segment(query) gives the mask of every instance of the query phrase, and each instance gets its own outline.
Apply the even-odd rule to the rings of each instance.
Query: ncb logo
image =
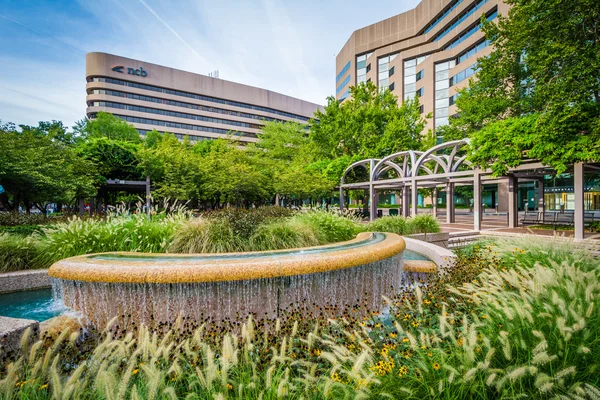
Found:
[[[143,70],[142,66],[138,69],[131,68],[127,68],[127,74],[145,77],[147,76],[147,71]],[[112,68],[112,72],[113,71],[121,73],[124,73],[123,69],[126,68],[123,66],[116,66]]]

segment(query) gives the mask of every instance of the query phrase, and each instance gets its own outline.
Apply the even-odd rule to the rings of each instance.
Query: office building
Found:
[[[506,15],[509,7],[499,0],[424,0],[411,10],[357,30],[350,37],[336,58],[336,98],[343,101],[349,94],[349,87],[369,80],[382,89],[389,88],[401,101],[417,96],[421,105],[421,110],[424,115],[432,113],[433,118],[429,120],[427,128],[435,129],[446,124],[456,111],[454,104],[456,90],[468,84],[468,78],[473,75],[477,58],[489,54],[490,48],[480,28],[480,20],[483,14],[489,20],[495,19],[499,13]]]
[[[239,139],[240,144],[256,141],[262,127],[266,121],[293,121],[305,124],[321,106],[309,102],[267,90],[207,76],[109,54],[95,52],[86,54],[86,66],[87,116],[92,119],[100,111],[108,112],[132,124],[143,134],[153,129],[162,132],[172,133],[182,139],[186,134],[194,141],[222,138],[232,135]]]

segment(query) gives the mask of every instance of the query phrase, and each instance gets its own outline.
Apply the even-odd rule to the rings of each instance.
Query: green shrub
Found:
[[[315,246],[321,244],[313,225],[307,223],[296,219],[286,219],[272,222],[259,227],[249,241],[250,249],[254,251],[260,251],[278,249],[286,249]]]
[[[407,219],[407,234],[430,233],[437,233],[441,231],[440,225],[438,220],[434,216],[427,214],[421,214]]]
[[[148,219],[143,213],[123,216],[111,216],[105,220],[73,218],[67,222],[54,225],[45,229],[46,238],[40,242],[44,250],[37,259],[40,267],[46,267],[61,259],[78,255],[102,252],[123,251],[160,253],[165,252],[171,240],[176,226],[180,224],[181,220],[178,216],[164,218]]]
[[[291,216],[295,212],[287,208],[275,206],[267,206],[250,209],[231,207],[211,211],[203,214],[204,217],[211,219],[225,219],[236,235],[240,236],[247,240],[261,224],[267,223],[272,220]]]
[[[222,218],[216,218],[212,219],[204,218],[195,218],[188,221],[176,229],[168,250],[173,253],[215,253],[243,251],[247,250],[247,245],[245,240],[241,236],[236,234],[228,219]]]
[[[15,235],[4,233],[0,233],[0,272],[8,272],[31,269],[40,268],[39,266],[36,266],[35,260],[39,253],[39,247],[37,238],[24,237],[20,235]]]
[[[366,225],[364,230],[371,232],[388,232],[395,233],[401,235],[407,235],[407,222],[405,218],[400,216],[383,216],[385,217],[378,218],[371,222]]]
[[[43,214],[29,214],[13,212],[0,212],[0,226],[7,226],[30,225],[44,225],[64,221],[67,219],[62,216],[51,216],[47,217]]]
[[[343,216],[334,212],[322,211],[310,211],[305,213],[299,214],[293,217],[296,221],[311,225],[317,234],[320,243],[331,243],[349,240],[354,238],[361,229],[357,220],[347,216]]]
[[[23,236],[29,236],[34,234],[38,234],[43,235],[44,231],[42,225],[18,225],[16,226],[0,226],[0,233],[4,232],[5,233],[15,234]]]

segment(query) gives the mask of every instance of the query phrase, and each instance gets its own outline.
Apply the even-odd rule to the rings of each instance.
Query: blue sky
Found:
[[[276,91],[323,105],[327,96],[335,92],[335,56],[354,30],[413,8],[418,0],[391,1],[295,0],[210,1],[190,0],[0,0],[0,121],[34,125],[41,120],[61,120],[69,126],[85,116],[85,53],[93,51],[102,51],[203,74],[219,69],[221,78]]]

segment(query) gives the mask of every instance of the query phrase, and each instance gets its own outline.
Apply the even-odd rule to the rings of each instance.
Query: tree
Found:
[[[47,203],[53,202],[66,203],[77,197],[96,193],[93,184],[95,173],[95,166],[81,157],[63,139],[67,136],[61,131],[62,123],[54,123],[39,125],[53,128],[45,130],[24,126],[21,132],[14,129],[14,125],[5,125],[0,127],[0,183],[6,191],[2,196],[2,203],[10,209],[17,210],[22,203],[28,213],[34,204],[41,210],[45,209]]]
[[[139,167],[140,160],[138,153],[141,149],[141,145],[137,143],[112,139],[103,135],[98,137],[90,137],[78,145],[77,152],[84,158],[92,162],[96,165],[98,173],[97,184],[104,184],[107,179],[138,180],[145,179],[143,172]]]
[[[357,155],[361,158],[382,157],[403,150],[416,150],[421,148],[422,134],[425,124],[425,119],[421,116],[417,99],[405,101],[399,107],[397,97],[388,90],[380,91],[372,82],[366,82],[350,88],[351,98],[341,103],[333,97],[329,97],[325,112],[317,111],[311,123],[310,137],[324,157],[333,158],[346,155],[353,156]]]
[[[258,163],[263,171],[272,181],[274,192],[285,199],[302,199],[326,196],[332,191],[336,183],[328,178],[324,171],[329,160],[318,159],[320,152],[316,150],[316,146],[311,140],[304,126],[291,122],[284,123],[278,122],[269,122],[264,126],[257,142],[248,146],[248,152]]]
[[[142,142],[139,133],[135,127],[109,113],[103,112],[98,112],[95,119],[91,120],[87,120],[85,127],[83,130],[86,136],[90,139],[104,137],[109,139],[123,142],[140,143]]]
[[[139,152],[140,169],[150,176],[155,188],[155,197],[161,197],[179,200],[190,200],[194,202],[202,197],[200,188],[203,182],[203,177],[201,169],[202,157],[193,151],[189,140],[180,141],[173,135],[167,133],[163,135],[157,133],[159,136],[149,134],[146,139],[146,147]]]
[[[478,60],[479,69],[475,80],[470,82],[470,86],[460,92],[457,102],[460,117],[451,123],[455,127],[447,132],[456,136],[469,136],[473,137],[471,158],[482,166],[491,162],[497,175],[506,172],[508,166],[518,165],[522,157],[538,159],[543,163],[553,167],[561,174],[573,162],[600,160],[600,54],[600,9],[596,0],[506,0],[511,7],[508,17],[500,16],[498,24],[484,21],[483,28],[494,49],[489,56]]]

